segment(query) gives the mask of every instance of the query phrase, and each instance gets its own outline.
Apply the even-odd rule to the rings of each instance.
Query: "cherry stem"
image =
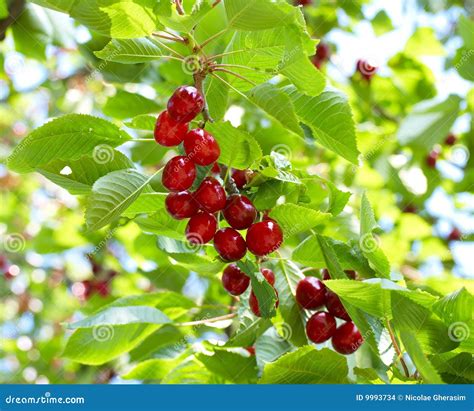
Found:
[[[240,68],[254,71],[259,72],[261,73],[262,71],[255,68],[243,65],[230,64],[226,64],[218,63],[217,64],[213,64],[209,67],[214,68],[231,67],[236,68]]]
[[[163,41],[157,40],[160,44],[160,45],[173,53],[177,56],[182,60],[184,60],[184,56],[182,55],[178,52],[174,50],[162,42]],[[160,37],[161,36],[157,33],[152,33],[152,35],[156,37]]]
[[[203,42],[200,46],[199,44],[199,49],[201,49],[203,48],[211,42],[216,39],[222,35],[227,32],[228,28],[226,28],[216,33]]]
[[[406,377],[409,378],[410,374],[407,366],[403,358],[403,355],[397,342],[392,328],[391,327],[389,319],[388,321],[387,319],[386,323],[389,334],[394,348],[396,352],[404,371]]]
[[[181,0],[175,0],[176,9],[178,13],[178,14],[183,15],[185,14],[184,8],[183,8]]]
[[[203,88],[203,82],[206,74],[201,71],[194,73],[193,77],[194,77],[195,86],[199,92],[200,92],[204,99],[204,106],[202,112],[205,123],[208,122],[214,122],[214,121],[210,115],[208,107],[207,102]]]
[[[185,45],[186,41],[184,38],[180,37],[179,37],[171,33],[165,32],[161,33],[159,32],[158,33],[154,33],[152,34],[158,37],[162,38],[166,40],[184,43]]]
[[[174,325],[184,327],[189,326],[202,325],[208,323],[221,321],[234,318],[238,314],[236,313],[232,313],[228,314],[216,317],[205,319],[194,321],[179,323]]]
[[[311,267],[307,267],[301,270],[302,273],[308,272],[313,270],[315,269]]]
[[[156,140],[153,138],[135,138],[129,141],[136,142],[151,142]]]
[[[215,71],[227,73],[236,77],[253,85],[253,86],[257,86],[257,84],[243,76],[239,74],[232,71],[225,69],[217,68],[213,70]]]
[[[211,7],[216,7],[220,2],[221,4],[221,0],[215,0]]]
[[[209,57],[209,60],[211,60],[222,57],[229,55],[235,54],[237,53],[241,53],[245,51],[244,49],[239,49],[241,50],[235,50],[227,52],[220,53]]]

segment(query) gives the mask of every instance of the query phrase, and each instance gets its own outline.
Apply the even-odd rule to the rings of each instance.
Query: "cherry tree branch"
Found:
[[[182,15],[186,14],[185,13],[184,9],[182,5],[182,1],[180,0],[175,0],[176,9],[178,13],[178,14]]]
[[[188,326],[202,325],[208,323],[216,322],[230,319],[234,318],[237,314],[238,313],[230,313],[232,314],[228,314],[216,317],[210,318],[194,321],[179,323],[175,325],[183,327]]]
[[[25,0],[15,0],[10,4],[9,11],[9,15],[4,19],[0,21],[0,41],[3,41],[5,39],[7,30],[20,16],[25,6]]]
[[[207,122],[214,122],[214,121],[210,115],[203,87],[203,82],[206,74],[201,71],[198,72],[194,73],[193,77],[194,77],[195,86],[199,92],[200,92],[204,99],[204,105],[202,113],[203,113],[204,121]]]
[[[388,319],[386,322],[388,331],[394,348],[396,352],[404,371],[406,378],[410,377],[410,374],[407,366],[403,358],[403,354],[397,342],[393,331],[391,327],[390,322]]]

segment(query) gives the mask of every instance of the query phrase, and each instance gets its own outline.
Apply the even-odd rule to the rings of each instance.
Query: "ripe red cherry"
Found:
[[[204,244],[208,242],[213,238],[217,228],[217,221],[214,215],[204,212],[200,212],[193,216],[192,216],[188,222],[186,229],[186,237],[190,243],[195,244]]]
[[[220,155],[220,149],[218,144],[214,137],[209,133],[201,128],[197,128],[189,131],[184,138],[184,148],[187,155],[194,163],[203,166],[210,165],[218,159]]]
[[[283,234],[278,224],[272,220],[267,220],[251,225],[247,232],[246,240],[249,251],[258,256],[264,256],[278,249],[283,241]]]
[[[193,162],[184,156],[175,156],[166,165],[163,171],[162,178],[162,183],[164,187],[171,191],[184,191],[191,187],[196,177],[196,168]]]
[[[455,144],[457,140],[456,136],[452,133],[449,133],[445,140],[445,144],[449,146],[451,146]]]
[[[303,6],[307,6],[312,4],[312,0],[294,0],[294,5],[296,6],[300,5]]]
[[[252,291],[249,298],[249,305],[251,310],[256,316],[260,317],[261,315],[259,306],[258,301],[253,291],[252,289]],[[278,292],[277,292],[276,288],[275,291],[277,299],[275,304],[275,308],[278,308],[279,304]]]
[[[403,208],[403,212],[406,213],[411,213],[416,214],[418,210],[417,211],[417,207],[413,204],[408,204]]]
[[[334,318],[331,314],[326,312],[321,311],[312,315],[306,324],[306,332],[309,339],[315,343],[321,343],[331,338],[334,334],[336,330],[336,322]]]
[[[178,122],[169,116],[168,112],[164,110],[158,117],[155,125],[154,134],[155,139],[158,144],[169,147],[179,145],[183,140],[185,136],[188,131],[188,124]]]
[[[458,241],[462,239],[462,235],[461,231],[457,228],[455,226],[451,232],[448,237],[448,241]]]
[[[256,353],[255,347],[253,346],[248,346],[250,347],[246,347],[245,350],[247,350],[251,356],[254,356]]]
[[[235,264],[229,264],[225,269],[222,276],[222,283],[224,288],[231,294],[236,296],[241,294],[245,292],[248,287],[250,283],[250,278],[243,273]]]
[[[269,283],[273,286],[275,283],[275,276],[272,270],[271,270],[267,268],[261,268],[260,270],[262,274]]]
[[[196,214],[200,210],[192,195],[187,191],[181,191],[183,192],[172,193],[168,194],[165,201],[165,205],[168,212],[172,217],[178,220],[191,217]]]
[[[335,350],[340,353],[346,355],[350,354],[354,352],[361,346],[364,341],[358,329],[355,324],[349,321],[343,324],[337,328],[332,338],[332,344]]]
[[[296,292],[296,300],[303,308],[308,309],[317,309],[325,304],[326,294],[325,296],[326,290],[324,284],[318,279],[314,277],[306,277],[299,281],[297,285]]]
[[[223,209],[226,204],[226,194],[224,189],[220,183],[215,178],[211,177],[206,177],[202,182],[196,191],[194,197],[200,207],[204,210],[208,212],[213,213]]]
[[[351,320],[342,303],[340,299],[333,291],[327,290],[326,295],[326,306],[328,310],[333,316],[349,321]]]
[[[240,170],[234,169],[232,172],[231,176],[234,181],[235,184],[239,190],[243,188],[247,183],[247,179],[246,170]]]
[[[242,229],[247,229],[254,221],[257,215],[257,211],[252,202],[245,196],[237,194],[233,194],[227,198],[226,206],[223,212],[223,214],[226,220],[233,228],[241,230]]]
[[[426,158],[426,163],[429,168],[435,168],[439,156],[439,152],[435,150],[432,150],[428,155]]]
[[[218,163],[214,163],[214,164],[211,170],[212,172],[213,173],[219,175],[221,171],[220,167]]]
[[[174,93],[168,101],[167,107],[169,115],[178,122],[187,123],[194,119],[202,110],[204,106],[204,99],[200,92],[195,87],[189,86],[180,86]]]
[[[110,295],[110,291],[109,282],[107,281],[98,281],[94,286],[97,293],[103,297]]]
[[[215,234],[214,239],[214,247],[221,257],[223,259],[227,261],[236,261],[241,259],[246,253],[247,249],[245,241],[239,232],[229,227],[218,230]]]

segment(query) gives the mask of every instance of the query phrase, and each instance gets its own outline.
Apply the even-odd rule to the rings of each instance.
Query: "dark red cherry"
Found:
[[[445,144],[449,146],[453,146],[456,142],[457,140],[456,136],[452,133],[449,133],[445,140]]]
[[[109,282],[107,281],[98,281],[94,286],[95,289],[100,296],[105,297],[110,295],[110,291]]]
[[[215,233],[214,240],[214,247],[221,257],[223,259],[227,261],[237,261],[241,259],[246,253],[247,249],[245,241],[239,232],[234,229],[228,227],[219,230]]]
[[[417,207],[413,204],[408,204],[403,208],[403,212],[406,213],[411,213],[416,214],[418,210],[417,211]]]
[[[433,168],[434,169],[436,167],[437,161],[439,157],[439,152],[436,150],[432,150],[428,155],[426,158],[426,163],[429,168]]]
[[[355,324],[349,321],[339,326],[336,330],[332,338],[332,344],[335,350],[340,353],[346,355],[350,354],[354,352],[361,346],[364,341],[358,329]]]
[[[245,348],[249,353],[252,356],[254,356],[256,353],[255,347],[254,346],[250,346]]]
[[[188,124],[178,122],[169,116],[168,112],[164,111],[158,117],[155,125],[154,134],[155,139],[158,144],[168,147],[175,146],[179,145],[183,140],[185,136],[188,131]]]
[[[277,250],[280,246],[283,240],[283,234],[278,224],[273,220],[269,220],[256,223],[251,225],[247,232],[246,240],[248,249],[255,255],[259,256],[263,256]]]
[[[209,242],[213,238],[217,228],[217,221],[214,215],[204,212],[200,212],[193,216],[192,216],[188,222],[186,229],[186,237],[190,243],[195,244],[204,244]]]
[[[211,177],[206,177],[202,182],[196,191],[194,197],[201,209],[206,211],[212,213],[222,210],[226,204],[226,194],[224,189],[220,183],[215,178]]]
[[[212,167],[211,171],[214,175],[215,174],[219,175],[221,171],[221,169],[218,163],[214,163],[214,165]]]
[[[326,296],[326,306],[328,310],[333,316],[349,321],[351,320],[342,303],[339,297],[333,292],[327,289]]]
[[[306,324],[306,332],[309,339],[313,342],[318,344],[328,340],[333,336],[336,330],[336,322],[333,316],[329,313],[323,311],[319,311],[312,315]]]
[[[462,238],[462,233],[459,229],[455,227],[450,233],[447,239],[449,240],[447,241],[460,241]]]
[[[234,264],[229,264],[225,269],[222,276],[222,283],[224,288],[231,294],[236,296],[240,295],[246,291],[250,283],[250,278],[246,275]]]
[[[184,123],[190,122],[192,120],[201,112],[204,106],[204,99],[200,92],[195,87],[189,86],[180,86],[174,93],[169,100],[167,105],[167,109],[170,116],[177,121]]]
[[[168,212],[172,217],[178,220],[191,217],[196,214],[199,210],[199,208],[192,195],[192,194],[187,191],[181,191],[183,192],[172,193],[168,194],[165,201],[165,205]]]
[[[215,162],[220,157],[220,149],[218,143],[212,135],[203,129],[198,128],[189,131],[184,138],[184,148],[187,155],[194,163],[203,166],[207,166]]]
[[[257,298],[252,289],[252,291],[249,298],[249,305],[251,310],[256,316],[260,317],[261,315]],[[277,292],[276,288],[275,291],[277,299],[275,304],[275,308],[278,308],[279,304],[278,292]]]
[[[226,220],[230,225],[232,227],[239,230],[246,229],[253,223],[257,215],[257,211],[250,199],[245,196],[237,194],[233,194],[227,198],[226,206],[223,212],[223,214]]]
[[[267,268],[261,268],[260,270],[262,274],[269,283],[273,286],[275,283],[275,275],[272,270],[271,270]]]
[[[234,169],[232,172],[231,176],[234,181],[234,182],[238,189],[242,189],[247,183],[247,174],[246,170],[240,170]]]
[[[170,159],[164,168],[162,176],[162,183],[164,187],[171,191],[175,191],[177,192],[186,190],[191,187],[196,177],[196,168],[193,162],[184,156],[177,156]]]
[[[318,279],[314,277],[306,277],[299,281],[297,285],[296,292],[296,300],[303,308],[308,309],[317,309],[325,304],[326,296],[326,289],[323,283]]]
[[[294,5],[297,6],[301,5],[302,6],[307,6],[312,4],[312,0],[294,0]]]
[[[327,269],[323,269],[322,272],[322,279],[325,280],[330,280],[331,278],[328,270]]]
[[[330,54],[330,49],[328,44],[321,42],[317,45],[317,46],[315,55],[319,58],[323,60],[327,60],[329,58]]]

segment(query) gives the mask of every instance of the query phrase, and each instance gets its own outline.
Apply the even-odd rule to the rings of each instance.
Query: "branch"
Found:
[[[4,19],[0,21],[0,41],[4,40],[6,36],[6,32],[9,26],[11,26],[20,16],[23,11],[25,4],[25,0],[14,0],[9,8],[9,15]]]
[[[238,313],[230,313],[232,314],[228,314],[216,317],[205,319],[194,321],[175,324],[177,326],[183,326],[181,327],[189,326],[202,325],[207,323],[216,322],[220,321],[234,318],[237,314]]]
[[[185,14],[185,12],[183,8],[181,0],[175,0],[176,9],[178,13],[178,14],[183,15]]]
[[[387,324],[387,328],[394,348],[397,354],[404,371],[406,377],[409,378],[410,374],[406,364],[403,358],[403,355],[397,342],[389,321],[388,319],[386,323]]]
[[[204,105],[202,113],[203,113],[204,121],[207,122],[214,122],[214,121],[210,115],[208,107],[207,102],[203,88],[203,83],[205,76],[205,74],[201,72],[196,72],[198,73],[194,73],[193,77],[194,77],[195,86],[204,98]]]

